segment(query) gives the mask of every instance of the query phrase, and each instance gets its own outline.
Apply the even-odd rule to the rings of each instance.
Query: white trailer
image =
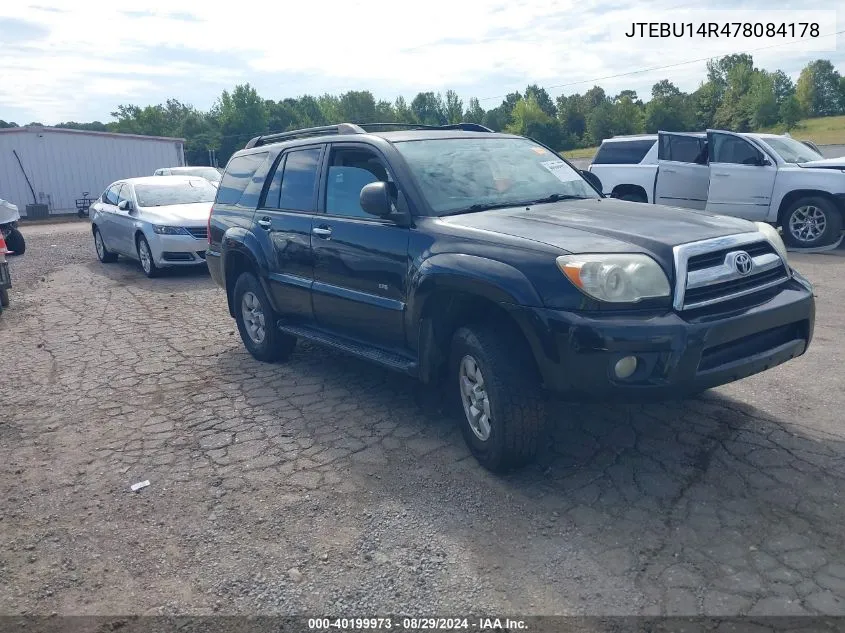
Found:
[[[50,215],[76,213],[76,200],[83,197],[83,192],[89,192],[89,197],[95,198],[111,183],[120,179],[152,175],[157,168],[185,165],[184,152],[184,139],[63,129],[37,126],[0,129],[0,196],[18,206],[22,216],[26,215],[26,205],[44,205]]]

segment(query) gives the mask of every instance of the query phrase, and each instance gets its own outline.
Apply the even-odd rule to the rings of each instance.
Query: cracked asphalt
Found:
[[[336,353],[301,343],[289,363],[262,365],[245,353],[220,291],[202,269],[148,281],[134,263],[99,264],[86,222],[25,227],[27,254],[12,261],[12,306],[0,316],[0,345],[4,351],[0,429],[0,614],[331,614],[367,617],[379,614],[452,615],[461,613],[623,615],[845,614],[845,383],[843,379],[845,252],[792,256],[799,269],[817,285],[817,335],[809,352],[795,361],[688,401],[648,405],[553,405],[554,430],[537,464],[501,478],[480,469],[464,446],[452,414],[441,409],[443,398],[412,380]],[[145,479],[151,485],[133,494],[128,486]]]

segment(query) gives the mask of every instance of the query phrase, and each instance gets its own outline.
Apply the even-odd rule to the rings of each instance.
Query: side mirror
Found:
[[[579,170],[580,175],[592,186],[596,189],[603,195],[603,186],[601,181],[596,175],[589,171],[585,170]]]
[[[119,202],[118,209],[125,211],[129,211],[130,212],[134,210],[134,206],[132,202],[128,200],[124,200]]]
[[[772,163],[769,158],[763,155],[762,154],[758,162],[759,167],[760,166],[770,166],[773,164]]]
[[[365,185],[361,191],[359,201],[362,209],[369,214],[380,217],[386,217],[390,215],[392,209],[388,190],[387,183],[379,181]]]

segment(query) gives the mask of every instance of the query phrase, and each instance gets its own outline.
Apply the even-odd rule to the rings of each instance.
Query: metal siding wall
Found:
[[[181,142],[53,132],[22,132],[0,134],[0,197],[16,204],[24,214],[26,204],[32,203],[32,197],[12,152],[16,148],[40,202],[46,203],[49,197],[51,213],[76,213],[75,200],[81,196],[83,191],[88,191],[90,197],[97,197],[113,181],[126,178],[152,175],[155,169],[180,164]]]

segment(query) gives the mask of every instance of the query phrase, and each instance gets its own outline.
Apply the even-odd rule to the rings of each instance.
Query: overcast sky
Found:
[[[701,16],[691,12],[699,7],[767,8],[746,13],[743,19],[806,21],[818,16],[805,11],[808,2],[659,0],[655,2],[623,0],[431,0],[415,4],[386,0],[326,0],[225,3],[214,0],[12,0],[0,3],[0,119],[51,124],[62,121],[111,120],[109,114],[119,103],[156,104],[172,97],[208,110],[222,90],[250,81],[263,97],[272,99],[367,89],[378,98],[412,97],[419,91],[455,89],[465,100],[476,95],[486,110],[499,104],[502,95],[537,82],[553,95],[582,92],[598,82],[610,95],[630,87],[647,99],[652,83],[667,77],[684,90],[694,90],[705,74],[704,61],[615,78],[609,76],[731,52],[769,47],[752,53],[759,68],[782,69],[794,77],[811,59],[828,58],[845,75],[845,36],[826,37],[800,46],[779,40],[629,40],[623,35],[633,21],[688,21]],[[821,34],[845,29],[845,0],[820,3],[824,9],[838,10],[838,25],[832,12],[822,15]],[[793,12],[772,14],[772,8]]]

